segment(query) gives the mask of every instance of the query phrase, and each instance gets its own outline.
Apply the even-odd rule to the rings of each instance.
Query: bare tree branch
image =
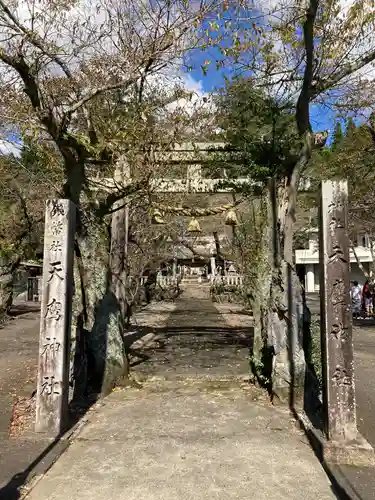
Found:
[[[370,63],[375,61],[375,49],[368,54],[357,59],[357,61],[349,64],[340,71],[325,80],[318,78],[318,80],[315,84],[311,86],[310,93],[310,98],[312,99],[316,97],[320,94],[332,88],[343,80],[347,77],[362,69]]]
[[[26,40],[29,41],[45,55],[49,57],[53,61],[57,63],[69,79],[73,80],[73,76],[69,68],[57,54],[53,53],[49,50],[47,50],[46,43],[33,30],[29,30],[24,27],[17,19],[12,13],[3,0],[0,0],[0,6],[9,18],[23,35],[24,35]]]

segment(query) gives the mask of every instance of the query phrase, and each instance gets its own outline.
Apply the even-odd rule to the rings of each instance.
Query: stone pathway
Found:
[[[275,497],[279,500],[331,500],[338,498],[302,432],[297,429],[287,410],[272,407],[265,393],[244,382],[249,372],[247,359],[251,337],[251,320],[238,306],[212,303],[206,286],[189,286],[176,302],[153,304],[137,313],[133,332],[129,332],[128,339],[133,351],[134,375],[143,382],[138,387],[117,388],[104,400],[99,402],[85,415],[83,425],[66,450],[46,474],[37,477],[22,490],[24,500],[91,500],[96,497],[111,500],[244,500],[250,498],[264,500]]]
[[[281,500],[332,500],[337,498],[325,474],[303,434],[298,430],[286,410],[274,408],[254,387],[242,388],[238,381],[223,381],[194,378],[167,380],[151,377],[144,382],[141,389],[117,389],[97,408],[88,414],[87,423],[68,448],[47,473],[32,486],[25,500],[91,500],[99,497],[108,500],[245,500],[251,498],[258,500],[274,498]]]
[[[144,336],[132,345],[133,353],[133,370],[137,378],[148,376],[162,376],[168,378],[175,378],[197,376],[212,378],[245,377],[249,374],[248,356],[252,333],[251,318],[241,312],[241,308],[230,305],[213,304],[209,295],[209,288],[204,285],[190,285],[185,287],[182,294],[174,304],[155,304],[136,319],[141,331]],[[154,325],[150,318],[150,312],[156,321]]]

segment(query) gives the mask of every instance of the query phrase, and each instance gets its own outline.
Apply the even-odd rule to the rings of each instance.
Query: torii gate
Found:
[[[198,143],[185,143],[175,146],[172,151],[158,151],[154,152],[155,163],[161,162],[182,165],[187,164],[186,178],[172,178],[158,177],[150,180],[150,187],[156,193],[178,193],[195,194],[206,193],[217,194],[233,192],[235,187],[247,185],[255,186],[259,184],[248,177],[229,179],[225,176],[220,178],[206,178],[202,176],[202,165],[210,163],[214,160],[213,155],[225,150],[226,144],[222,142],[208,142]],[[158,209],[166,213],[192,217],[205,217],[221,213],[228,212],[241,202],[226,204],[216,207],[206,208],[192,207],[179,207],[167,205],[158,205]],[[100,180],[101,188],[112,190],[116,188],[123,188],[130,183],[131,179],[123,164],[121,168],[116,170],[114,178]],[[310,180],[306,179],[301,189],[308,189]],[[211,257],[211,268],[216,269],[215,257]],[[128,226],[128,212],[125,207],[125,226]]]
[[[151,179],[150,184],[151,190],[156,193],[173,193],[200,194],[206,193],[217,194],[233,192],[235,186],[255,183],[248,178],[239,178],[229,182],[233,185],[228,187],[229,181],[226,177],[213,179],[202,177],[202,165],[212,162],[212,155],[217,153],[225,147],[225,143],[186,143],[181,145],[177,145],[172,152],[155,152],[155,161],[181,165],[187,164],[186,178],[168,178],[162,177]],[[158,211],[191,217],[204,217],[232,211],[240,202],[227,203],[220,206],[207,208],[176,206],[157,204]],[[117,188],[122,189],[131,182],[130,174],[126,170],[126,165],[116,171],[114,178],[100,180],[101,188],[109,191]],[[211,269],[216,270],[215,257],[211,256]],[[125,207],[125,226],[127,226],[128,212]]]

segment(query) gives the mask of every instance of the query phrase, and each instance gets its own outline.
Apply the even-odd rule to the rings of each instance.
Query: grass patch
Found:
[[[321,355],[320,322],[320,316],[314,313],[311,318],[311,325],[310,329],[311,333],[311,337],[310,350],[311,348],[310,356],[311,362],[315,370],[315,372],[319,381],[320,387],[322,386],[322,366]]]

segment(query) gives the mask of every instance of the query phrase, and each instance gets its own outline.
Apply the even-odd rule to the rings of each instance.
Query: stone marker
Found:
[[[344,462],[356,460],[353,455],[359,457],[363,451],[373,452],[371,447],[357,431],[352,331],[352,322],[350,298],[350,265],[348,227],[348,189],[346,181],[323,181],[321,189],[320,225],[320,262],[321,272],[320,287],[321,309],[322,361],[324,386],[323,391],[325,418],[325,432],[330,445],[326,449],[329,453],[331,459]]]
[[[42,287],[39,356],[35,432],[43,432],[55,436],[64,430],[68,414],[69,374],[70,338],[72,311],[73,272],[73,257],[76,208],[74,204],[68,200],[47,200],[46,206]]]

